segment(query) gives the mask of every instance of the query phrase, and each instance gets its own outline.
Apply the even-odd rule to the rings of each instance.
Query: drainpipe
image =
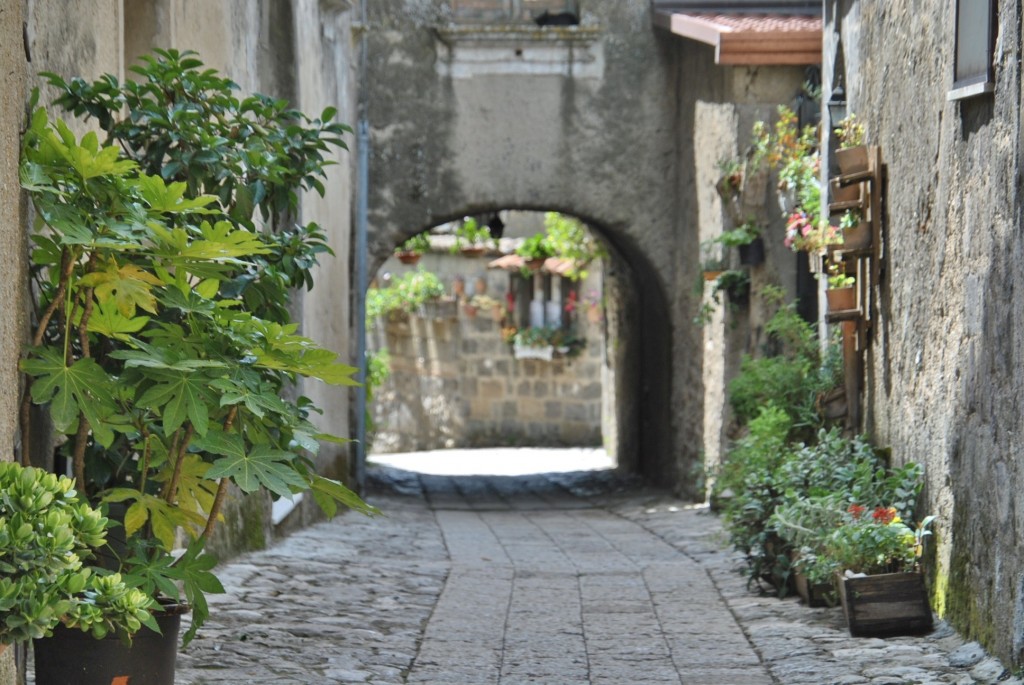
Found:
[[[367,378],[365,308],[367,283],[368,190],[369,162],[369,128],[367,118],[366,88],[367,84],[367,0],[360,0],[360,36],[357,90],[357,189],[355,227],[355,258],[354,305],[357,365],[364,384],[356,388],[356,460],[353,475],[357,489],[362,492],[366,478],[366,417],[367,399],[365,382]]]

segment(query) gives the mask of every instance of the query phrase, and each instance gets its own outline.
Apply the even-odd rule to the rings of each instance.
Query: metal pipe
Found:
[[[366,447],[367,427],[366,423],[367,393],[366,387],[367,375],[365,310],[367,282],[368,187],[369,169],[369,127],[367,119],[367,0],[360,0],[360,37],[357,91],[357,187],[355,230],[355,241],[354,308],[357,364],[364,384],[356,388],[356,445],[353,475],[357,489],[362,491],[366,478]]]

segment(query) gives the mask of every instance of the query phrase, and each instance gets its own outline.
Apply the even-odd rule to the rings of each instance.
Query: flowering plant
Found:
[[[801,209],[797,209],[788,217],[784,242],[785,246],[795,251],[804,251],[812,253],[823,253],[829,245],[842,243],[841,237],[835,227],[820,219],[815,225],[815,216],[809,214]]]
[[[845,149],[858,146],[864,144],[865,132],[865,125],[857,120],[855,114],[851,114],[837,122],[837,127],[833,131],[839,142],[839,149]]]
[[[828,538],[825,546],[826,554],[839,570],[870,574],[917,571],[923,550],[923,538],[930,534],[929,527],[935,517],[929,516],[913,527],[904,522],[895,507],[876,507],[869,515],[866,507],[853,503],[847,510],[843,523]]]

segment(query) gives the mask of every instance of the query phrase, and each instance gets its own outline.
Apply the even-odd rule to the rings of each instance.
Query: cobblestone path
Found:
[[[716,517],[602,472],[510,478],[429,476],[379,469],[369,498],[387,514],[371,520],[351,514],[292,535],[268,551],[247,555],[220,571],[229,594],[211,598],[212,619],[179,658],[178,685],[261,683],[331,683],[509,685],[520,683],[631,685],[674,683],[685,685],[911,685],[1021,683],[974,644],[966,644],[942,623],[932,635],[881,640],[849,638],[838,609],[814,609],[750,592],[735,570],[735,557],[724,549]]]

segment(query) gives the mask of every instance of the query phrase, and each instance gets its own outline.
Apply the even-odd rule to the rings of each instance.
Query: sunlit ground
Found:
[[[441,450],[386,454],[371,454],[368,458],[370,464],[378,464],[409,471],[435,475],[490,475],[513,476],[541,473],[567,472],[612,469],[615,465],[603,448],[493,448]]]

